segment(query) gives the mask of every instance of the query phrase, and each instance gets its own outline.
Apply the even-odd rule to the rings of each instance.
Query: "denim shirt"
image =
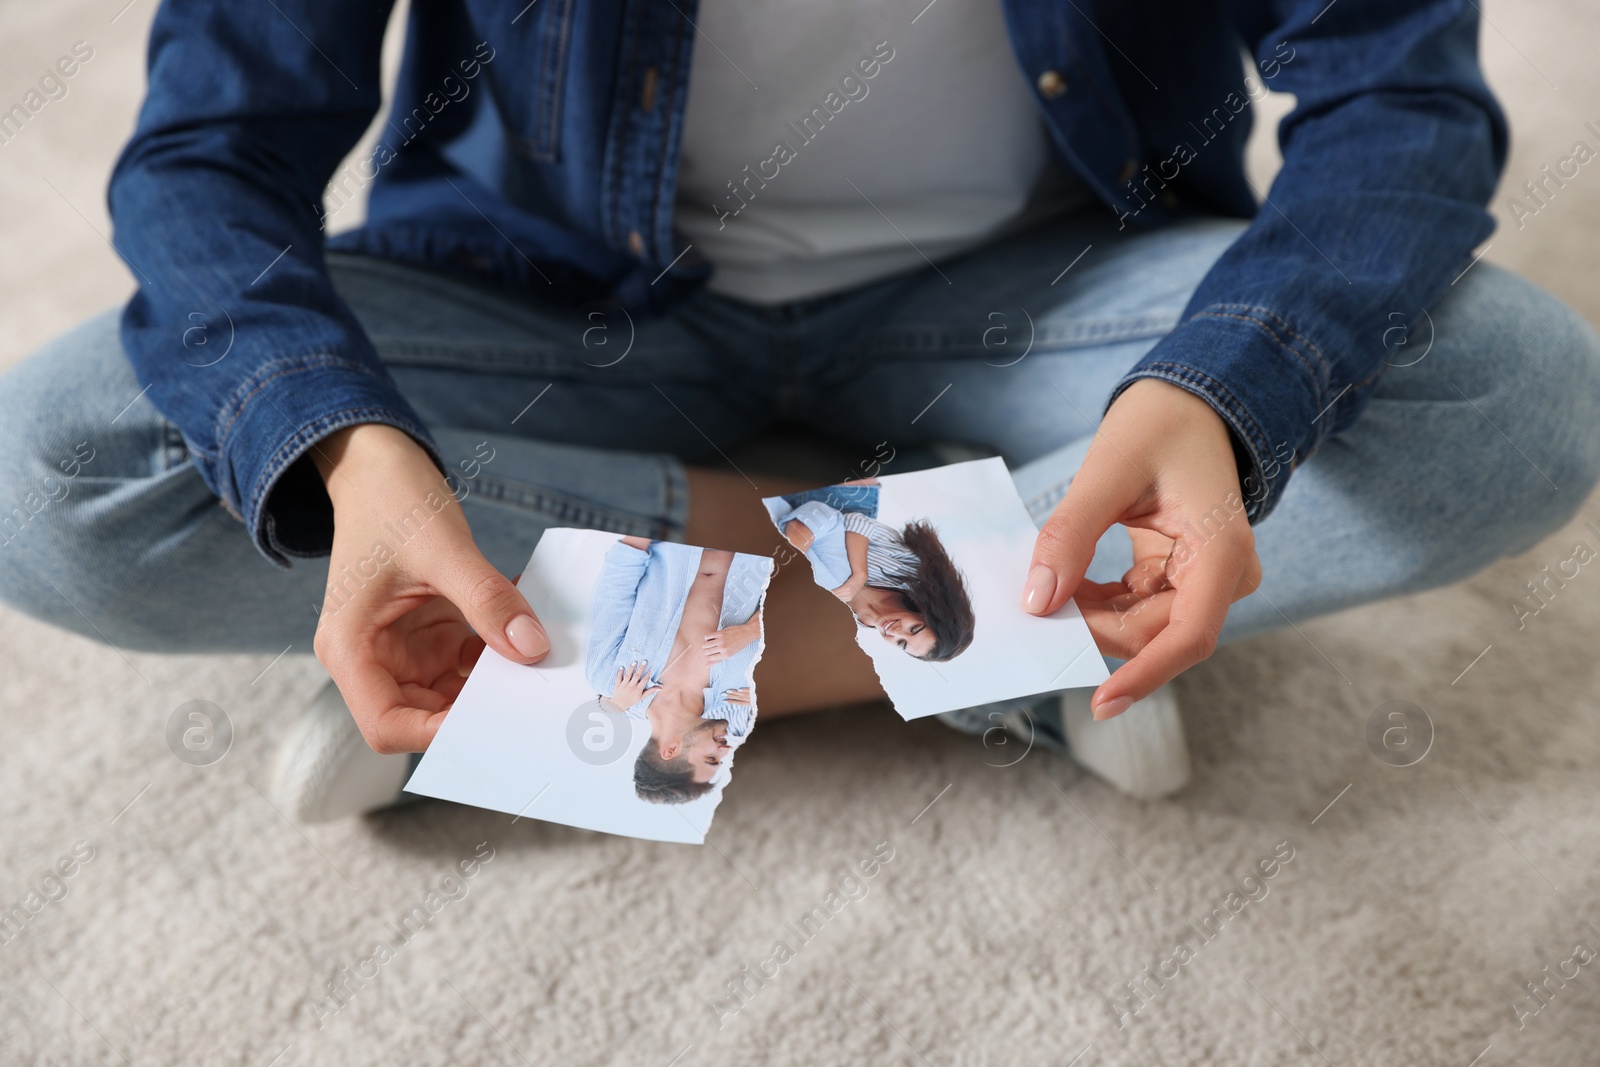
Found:
[[[667,664],[682,617],[684,604],[699,567],[702,549],[655,541],[647,553],[619,542],[609,548],[594,592],[585,662],[586,679],[597,694],[610,696],[619,670],[639,661],[649,664],[651,684],[660,685],[660,673]],[[729,690],[753,686],[753,670],[762,649],[760,639],[723,660],[711,663],[702,717],[728,719],[730,736],[745,737],[754,721],[752,706],[725,702],[722,696]],[[758,611],[774,565],[768,558],[736,553],[726,579],[718,626],[725,627],[748,620]],[[632,718],[643,718],[654,692],[624,711]]]
[[[342,197],[369,192],[368,222],[358,230],[324,241],[323,191],[380,106],[380,48],[390,5],[379,0],[277,0],[269,4],[163,0],[149,42],[149,94],[109,185],[116,246],[140,283],[121,321],[124,345],[151,400],[181,431],[200,474],[275,563],[328,552],[332,509],[305,451],[335,429],[370,421],[407,430],[444,466],[423,424],[398,391],[324,270],[324,247],[382,256],[561,301],[612,300],[640,315],[663,313],[710,274],[671,226],[696,11],[695,0],[451,0],[413,4],[396,97],[377,152],[335,178]],[[1205,398],[1233,430],[1252,522],[1271,512],[1294,466],[1360,415],[1385,364],[1387,340],[1443,293],[1493,227],[1485,208],[1507,154],[1506,123],[1477,66],[1478,10],[1471,0],[1151,0],[1002,0],[1014,50],[1059,154],[1125,227],[1143,227],[1202,212],[1254,219],[1202,281],[1178,324],[1118,385],[1161,378]],[[1270,190],[1254,190],[1242,168],[1252,100],[1266,88],[1295,94],[1297,105],[1279,130],[1284,164]],[[223,359],[186,344],[196,329],[232,340]]]

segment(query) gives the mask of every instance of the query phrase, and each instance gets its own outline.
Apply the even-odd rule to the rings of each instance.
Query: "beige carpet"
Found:
[[[1567,962],[1578,943],[1600,951],[1599,716],[1600,579],[1585,572],[1520,633],[1509,605],[1526,581],[1594,534],[1578,526],[1454,589],[1361,610],[1225,650],[1179,683],[1197,759],[1197,782],[1170,803],[1134,805],[1048,756],[985,749],[930,722],[907,726],[877,707],[764,726],[746,753],[706,848],[649,845],[436,804],[376,820],[297,831],[259,794],[272,745],[322,676],[298,648],[281,660],[129,657],[0,613],[0,904],[21,901],[59,860],[74,872],[18,937],[0,946],[0,1064],[643,1064],[1084,1064],[1584,1065],[1600,1062],[1600,963]],[[0,102],[7,105],[80,38],[95,56],[0,155],[0,363],[8,363],[88,313],[124,298],[130,282],[104,242],[103,182],[140,97],[140,58],[153,0],[55,3],[0,8]],[[1583,0],[1491,1],[1483,49],[1518,131],[1509,189],[1565,155],[1600,111],[1600,9]],[[1600,173],[1585,169],[1546,210],[1495,235],[1487,258],[1527,272],[1600,321],[1594,285]],[[172,709],[193,698],[224,706],[238,731],[231,753],[212,767],[189,767],[170,755],[162,733]],[[1431,752],[1409,769],[1380,765],[1363,740],[1370,713],[1392,698],[1422,704],[1437,728]],[[1520,1031],[1511,1004],[1544,966],[1579,970]],[[1118,1026],[1134,979],[1144,991],[1141,1011]],[[1271,879],[1243,880],[1285,841]],[[441,881],[481,854],[472,879]],[[1199,948],[1173,960],[1180,938]]]

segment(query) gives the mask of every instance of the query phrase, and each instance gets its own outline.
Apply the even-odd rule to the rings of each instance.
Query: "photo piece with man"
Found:
[[[858,643],[872,659],[877,675],[897,712],[907,720],[1050,691],[1096,686],[1110,675],[1074,602],[1047,619],[1026,614],[1019,605],[1037,532],[1002,460],[995,458],[847,483],[763,500],[771,518],[792,548],[804,554],[816,582],[839,598],[856,617]]]
[[[576,827],[653,840],[702,843],[731,772],[733,754],[753,728],[757,707],[753,672],[765,646],[761,607],[775,564],[769,558],[589,530],[557,529],[545,531],[518,584],[549,635],[551,652],[539,665],[523,667],[486,649],[407,785],[410,792]]]

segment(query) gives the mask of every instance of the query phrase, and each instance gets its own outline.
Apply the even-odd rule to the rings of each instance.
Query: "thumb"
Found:
[[[494,568],[470,540],[443,563],[448,577],[446,596],[462,613],[468,623],[489,647],[513,662],[531,664],[543,659],[550,649],[549,638],[516,585]]]
[[[1141,486],[1131,485],[1116,471],[1096,462],[1092,450],[1062,499],[1039,532],[1022,597],[1022,609],[1034,615],[1049,615],[1060,609],[1075,592],[1087,571],[1100,536],[1123,515]]]

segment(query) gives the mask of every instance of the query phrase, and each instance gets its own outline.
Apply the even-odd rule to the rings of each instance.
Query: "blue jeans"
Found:
[[[333,279],[456,469],[456,482],[478,546],[502,572],[518,573],[545,527],[580,526],[679,540],[689,507],[683,464],[714,462],[782,422],[842,441],[865,460],[945,442],[970,442],[1003,455],[1036,522],[1045,520],[1075,474],[1112,385],[1177,322],[1192,289],[1243,228],[1236,221],[1197,221],[1137,235],[1096,216],[1067,216],[932,268],[836,295],[765,310],[701,292],[670,317],[629,322],[618,309],[557,309],[372,258],[331,257]],[[1369,328],[1374,346],[1404,317],[1419,319],[1360,422],[1301,463],[1280,505],[1257,530],[1264,585],[1232,608],[1223,638],[1234,639],[1361,603],[1449,583],[1536,543],[1573,515],[1600,474],[1600,339],[1572,312],[1530,282],[1478,263],[1422,321],[1411,307]],[[288,572],[271,566],[196,475],[183,437],[144,397],[118,342],[115,312],[89,319],[0,378],[0,596],[19,611],[124,648],[178,652],[309,652],[326,581],[326,559],[300,559]],[[1112,581],[1129,565],[1128,538],[1116,527],[1102,541],[1090,577]],[[173,358],[204,364],[227,338],[173,337]]]

